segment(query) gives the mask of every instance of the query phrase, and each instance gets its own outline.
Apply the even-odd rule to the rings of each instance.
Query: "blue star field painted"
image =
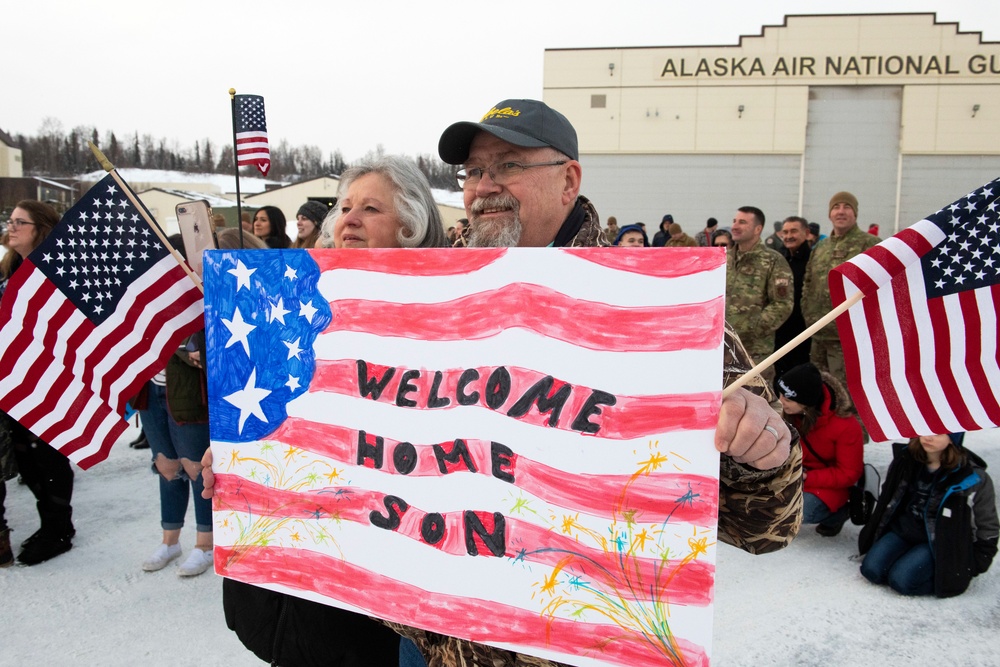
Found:
[[[214,370],[209,376],[209,400],[212,439],[240,442],[260,439],[278,428],[287,416],[286,404],[307,391],[315,369],[314,340],[331,323],[332,315],[328,303],[318,290],[319,268],[307,250],[206,251],[204,262],[206,335],[209,348],[214,356],[211,363]]]

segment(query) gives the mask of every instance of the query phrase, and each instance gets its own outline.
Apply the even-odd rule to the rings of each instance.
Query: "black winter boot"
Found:
[[[13,564],[14,560],[9,537],[10,529],[5,529],[0,532],[0,568],[8,567]]]
[[[72,509],[67,501],[57,498],[51,498],[46,500],[39,500],[37,504],[38,510],[41,520],[41,528],[22,544],[22,550],[18,557],[18,561],[26,565],[32,565],[40,563],[66,552],[72,548],[72,538],[76,533],[71,521]]]

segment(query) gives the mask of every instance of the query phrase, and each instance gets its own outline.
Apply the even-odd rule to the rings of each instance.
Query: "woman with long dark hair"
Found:
[[[286,233],[286,219],[281,209],[274,206],[263,206],[255,212],[253,220],[253,234],[263,241],[270,248],[282,249],[291,247],[291,241]]]
[[[68,459],[62,454],[5,414],[0,427],[7,432],[21,477],[35,496],[41,527],[22,543],[18,561],[26,565],[35,565],[66,552],[72,547],[72,538],[75,534],[72,518],[71,502],[74,474]],[[38,247],[59,222],[59,215],[50,205],[34,200],[22,200],[16,205],[6,226],[8,252],[0,262],[0,296],[5,290],[9,279],[29,254]],[[4,520],[2,507],[6,493],[4,484],[0,480],[0,565],[11,562],[12,554],[9,541],[9,530]]]
[[[859,552],[865,556],[861,568],[862,575],[874,584],[886,584],[900,594],[951,597],[963,593],[974,577],[987,571],[995,557],[1000,533],[993,482],[985,470],[985,462],[974,453],[963,448],[964,432],[915,437],[905,445],[897,445],[872,517],[859,535]]]

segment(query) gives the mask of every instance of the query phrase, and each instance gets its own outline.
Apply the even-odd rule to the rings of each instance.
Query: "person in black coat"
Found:
[[[985,471],[986,464],[976,454],[961,447],[964,433],[915,437],[906,446],[898,443],[872,518],[859,535],[859,552],[865,556],[860,572],[872,583],[888,585],[901,594],[952,597],[964,592],[974,577],[987,571],[996,553],[1000,529],[992,480]]]

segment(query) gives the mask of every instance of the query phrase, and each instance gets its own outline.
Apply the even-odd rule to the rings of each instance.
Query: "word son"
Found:
[[[484,519],[489,515],[466,510],[463,514],[466,552],[473,557],[479,555],[477,537],[493,556],[500,557],[506,553],[505,518],[500,512],[492,513],[492,531],[485,526]],[[447,464],[462,461],[467,471],[478,472],[477,467],[465,442],[456,438],[453,448],[447,452],[442,445],[433,445],[433,451],[441,474],[448,474],[452,471]],[[392,531],[399,528],[402,516],[409,510],[409,504],[399,496],[387,495],[382,500],[388,515],[373,511],[368,515],[373,526]],[[357,463],[361,466],[369,464],[376,469],[382,469],[384,461],[385,446],[383,437],[375,436],[373,444],[368,441],[368,434],[360,429],[358,436]],[[491,442],[491,471],[494,477],[508,483],[514,483],[515,479],[512,470],[513,451],[501,443]],[[435,545],[444,538],[446,522],[441,513],[433,512],[423,516],[420,528],[421,538],[426,544]],[[392,452],[392,462],[395,469],[406,476],[417,466],[417,450],[410,442],[399,442]]]
[[[424,407],[431,409],[448,407],[453,401],[462,406],[483,405],[495,411],[501,411],[512,397],[512,376],[506,367],[500,366],[491,370],[483,383],[483,373],[477,368],[464,369],[455,382],[450,382],[454,376],[450,371],[447,381],[442,371],[401,370],[396,387],[394,403],[400,407],[416,408],[418,404],[413,396],[420,397]],[[519,394],[505,412],[508,417],[521,418],[528,414],[533,404],[537,407],[539,414],[550,414],[546,425],[567,427],[559,422],[564,406],[570,401],[574,386],[564,383],[552,394],[555,378],[546,375]],[[596,435],[601,425],[590,420],[601,413],[600,405],[614,406],[617,400],[614,394],[591,388],[590,393],[567,428],[586,434]],[[364,360],[357,360],[359,397],[378,401],[397,372],[397,368],[374,366],[372,370],[381,369],[382,376],[369,377],[369,366]],[[442,395],[443,384],[455,385]]]

